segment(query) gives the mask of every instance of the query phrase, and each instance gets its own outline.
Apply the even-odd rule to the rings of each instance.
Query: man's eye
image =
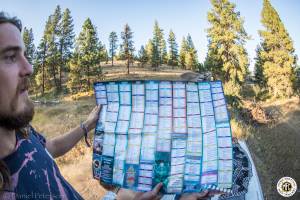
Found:
[[[15,54],[11,55],[5,56],[5,60],[10,63],[13,62],[17,61],[16,60],[16,55]]]

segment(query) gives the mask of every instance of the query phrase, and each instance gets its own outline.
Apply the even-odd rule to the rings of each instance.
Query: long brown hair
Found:
[[[6,164],[3,160],[0,160],[0,194],[4,189],[10,185],[10,172]],[[20,20],[16,17],[9,17],[8,14],[4,13],[5,12],[0,12],[0,24],[7,23],[13,24],[15,26],[20,30],[20,33],[22,30],[22,24]],[[28,130],[30,130],[27,127],[20,130],[16,130],[16,133],[19,134],[23,137],[27,138],[29,134]]]
[[[1,191],[5,189],[5,188],[9,188],[11,182],[10,179],[10,172],[8,167],[4,161],[0,159],[0,193],[1,195]],[[16,129],[16,134],[20,135],[23,138],[28,138],[29,136],[30,128],[29,124],[27,127],[17,130]]]

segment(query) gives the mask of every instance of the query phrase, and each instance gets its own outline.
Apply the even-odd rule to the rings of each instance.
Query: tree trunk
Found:
[[[60,51],[60,61],[59,76],[59,91],[61,91],[62,85],[62,73],[64,66],[63,57],[62,59],[62,55],[63,51],[62,53],[63,49],[62,51],[62,46],[61,44]]]
[[[44,96],[45,88],[45,69],[44,62],[43,60],[42,67],[42,96]]]
[[[129,74],[129,70],[130,58],[128,58],[127,61],[127,74]]]
[[[87,69],[87,80],[88,78],[87,82],[88,86],[88,91],[90,88],[90,69],[88,64]]]
[[[112,66],[114,66],[113,63],[114,59],[114,55],[112,52]],[[113,52],[113,50],[111,51]]]
[[[51,65],[52,69],[52,75],[54,79],[54,83],[55,85],[56,91],[59,91],[59,86],[58,81],[56,77],[56,72],[54,64]]]

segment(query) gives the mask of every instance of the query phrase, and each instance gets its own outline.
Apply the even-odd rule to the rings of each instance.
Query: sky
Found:
[[[152,38],[154,22],[157,20],[160,26],[164,31],[166,41],[171,28],[175,34],[177,43],[180,46],[183,37],[190,34],[198,53],[199,62],[204,62],[207,51],[207,34],[206,30],[209,26],[207,19],[207,13],[211,8],[210,0],[88,0],[53,0],[49,1],[35,0],[0,0],[0,11],[4,11],[8,13],[12,16],[16,16],[22,20],[23,26],[33,29],[35,46],[38,45],[43,34],[46,21],[49,15],[53,14],[57,5],[60,5],[63,11],[67,8],[71,10],[71,15],[74,21],[74,29],[76,36],[80,32],[84,21],[89,17],[97,28],[99,40],[108,47],[109,45],[108,41],[109,33],[113,31],[117,32],[120,44],[120,34],[123,29],[125,24],[128,23],[134,33],[133,38],[136,52],[140,49],[141,45],[145,45],[150,38]],[[244,20],[244,26],[246,31],[252,39],[246,43],[246,47],[250,60],[250,70],[252,70],[255,62],[255,50],[260,41],[258,30],[263,29],[260,20],[260,16],[262,8],[262,0],[230,0],[236,4],[236,11],[239,11]],[[300,0],[270,0],[272,5],[277,11],[291,37],[294,42],[295,53],[300,57],[300,22]]]

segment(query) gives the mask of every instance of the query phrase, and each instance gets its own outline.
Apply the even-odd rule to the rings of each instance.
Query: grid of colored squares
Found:
[[[160,81],[129,81],[127,82],[98,82],[94,86],[97,105],[102,104],[102,108],[96,129],[94,141],[93,166],[94,177],[107,184],[112,184],[139,191],[149,191],[159,182],[164,182],[163,193],[170,193],[195,192],[208,188],[229,192],[232,185],[232,176],[233,170],[231,132],[230,123],[221,81],[209,82]]]

